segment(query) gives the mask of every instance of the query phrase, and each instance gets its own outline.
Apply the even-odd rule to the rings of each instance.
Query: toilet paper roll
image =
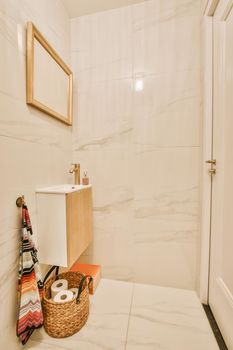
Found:
[[[62,303],[67,302],[73,300],[73,292],[68,290],[63,290],[59,292],[58,292],[53,299],[54,302],[57,302]]]
[[[58,280],[57,280],[52,284],[51,289],[51,294],[52,300],[58,293],[59,292],[63,290],[68,290],[68,281],[64,279],[60,279]]]
[[[77,298],[78,292],[78,288],[70,288],[69,291],[71,291],[73,294],[73,298]]]

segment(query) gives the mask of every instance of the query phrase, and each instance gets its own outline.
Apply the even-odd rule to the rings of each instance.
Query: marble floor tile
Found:
[[[106,349],[110,350],[121,350],[125,349],[125,345],[132,294],[133,284],[131,283],[102,279],[95,295],[91,299],[90,315],[86,325],[82,330],[69,338],[57,339],[49,337],[43,329],[35,333],[25,349],[31,349],[40,350],[44,349],[71,350],[102,350]]]
[[[204,312],[195,292],[186,290],[145,285],[135,284],[134,289],[133,299],[129,326],[126,350],[148,349],[159,350],[217,350],[218,347]]]
[[[41,350],[56,350],[54,349],[61,350],[69,350],[69,348],[62,346],[59,345],[61,344],[48,344],[44,342],[40,342],[32,340],[31,339],[26,347],[26,349]]]
[[[102,279],[96,293],[91,299],[91,304],[90,315],[87,323],[81,331],[69,338],[59,339],[49,337],[43,329],[34,333],[31,339],[24,349],[44,350],[145,350],[217,350],[218,347],[210,327],[204,311],[194,291],[185,290],[124,282]]]

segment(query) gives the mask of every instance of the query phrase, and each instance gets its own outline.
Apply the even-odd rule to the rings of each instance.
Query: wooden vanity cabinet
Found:
[[[36,193],[37,201],[38,253],[40,264],[56,265],[68,268],[73,264],[88,247],[92,241],[93,236],[92,219],[92,186],[83,186],[82,189],[68,193],[50,193],[38,192]]]

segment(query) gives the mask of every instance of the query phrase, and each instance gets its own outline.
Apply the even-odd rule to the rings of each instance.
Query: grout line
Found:
[[[127,343],[128,339],[129,328],[130,322],[130,318],[133,302],[134,292],[134,288],[135,284],[133,282],[132,287],[132,289],[131,300],[129,314],[127,328],[125,342],[124,350],[126,350]]]

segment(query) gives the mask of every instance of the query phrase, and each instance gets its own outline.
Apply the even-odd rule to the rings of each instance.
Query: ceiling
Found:
[[[67,10],[71,19],[76,17],[98,12],[112,9],[127,6],[146,1],[147,0],[63,0],[64,5]]]

